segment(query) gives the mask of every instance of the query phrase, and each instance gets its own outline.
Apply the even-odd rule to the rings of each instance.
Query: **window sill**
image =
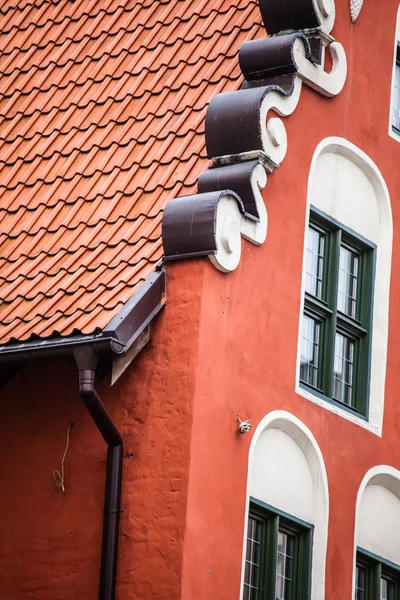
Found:
[[[367,418],[354,412],[355,411],[331,399],[301,383],[297,383],[296,388],[296,393],[306,399],[339,416],[367,430],[376,435],[381,436],[381,432],[378,427],[369,423]]]

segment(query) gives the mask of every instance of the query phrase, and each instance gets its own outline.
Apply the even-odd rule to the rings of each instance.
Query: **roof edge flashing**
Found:
[[[108,324],[101,333],[88,335],[83,334],[66,337],[58,337],[0,345],[0,364],[5,363],[17,364],[31,360],[67,356],[73,356],[78,348],[90,346],[101,359],[113,359],[122,357],[134,343],[165,303],[165,271],[161,269],[150,275],[114,318]]]

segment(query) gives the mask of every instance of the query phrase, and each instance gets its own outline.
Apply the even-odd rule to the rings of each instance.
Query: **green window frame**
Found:
[[[311,585],[312,544],[313,526],[308,523],[287,514],[258,500],[251,498],[249,510],[243,593],[243,600],[309,600]]]
[[[312,207],[310,214],[306,255],[306,276],[300,359],[300,387],[365,419],[368,415],[373,292],[376,246],[366,239]]]
[[[355,600],[400,600],[400,567],[378,556],[360,548],[357,548],[356,571],[356,575],[354,596]]]
[[[398,95],[399,93],[400,71],[400,41],[397,41],[396,58],[395,70],[394,85],[394,89],[393,91],[394,95],[392,109],[392,113],[396,111],[400,111],[400,105],[399,103],[400,99]],[[395,114],[392,114],[392,131],[397,135],[400,135],[400,128],[395,125],[400,125],[400,119],[395,118]]]

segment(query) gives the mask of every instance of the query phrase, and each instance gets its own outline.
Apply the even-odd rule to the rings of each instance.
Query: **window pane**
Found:
[[[394,595],[395,588],[394,590],[394,583],[385,579],[386,578],[381,578],[380,593],[380,600],[394,600],[395,596]]]
[[[340,251],[339,269],[338,290],[338,309],[352,318],[356,318],[356,307],[357,285],[357,281],[359,269],[359,256],[355,253],[341,246]]]
[[[244,599],[249,600],[259,600],[260,584],[260,567],[261,553],[262,531],[262,523],[250,516],[248,522],[247,544],[245,568],[244,589]]]
[[[294,557],[295,537],[279,531],[278,536],[277,561],[276,582],[276,589],[275,594],[276,600],[291,600],[293,596],[293,565]]]
[[[353,376],[354,358],[355,343],[351,340],[340,333],[336,333],[335,340],[334,371],[334,399],[339,401],[349,406],[352,406]]]
[[[400,66],[397,65],[395,71],[395,77],[393,94],[392,115],[392,126],[399,130],[400,130]]]
[[[300,380],[315,387],[317,386],[318,366],[318,362],[320,339],[320,323],[314,319],[303,314],[302,338],[301,343],[300,372]]]
[[[357,566],[356,571],[356,596],[355,600],[365,600],[366,576],[366,569]]]
[[[318,298],[322,298],[322,287],[323,265],[325,241],[325,235],[318,231],[310,227],[308,231],[308,238],[306,260],[306,291],[310,294]]]

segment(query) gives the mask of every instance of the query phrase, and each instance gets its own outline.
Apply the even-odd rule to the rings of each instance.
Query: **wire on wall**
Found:
[[[53,471],[53,479],[46,485],[48,489],[53,482],[56,486],[60,488],[65,494],[65,469],[64,465],[68,450],[69,446],[70,438],[70,433],[73,423],[71,422],[67,430],[66,443],[65,451],[64,452],[61,463],[61,473],[57,469]]]

